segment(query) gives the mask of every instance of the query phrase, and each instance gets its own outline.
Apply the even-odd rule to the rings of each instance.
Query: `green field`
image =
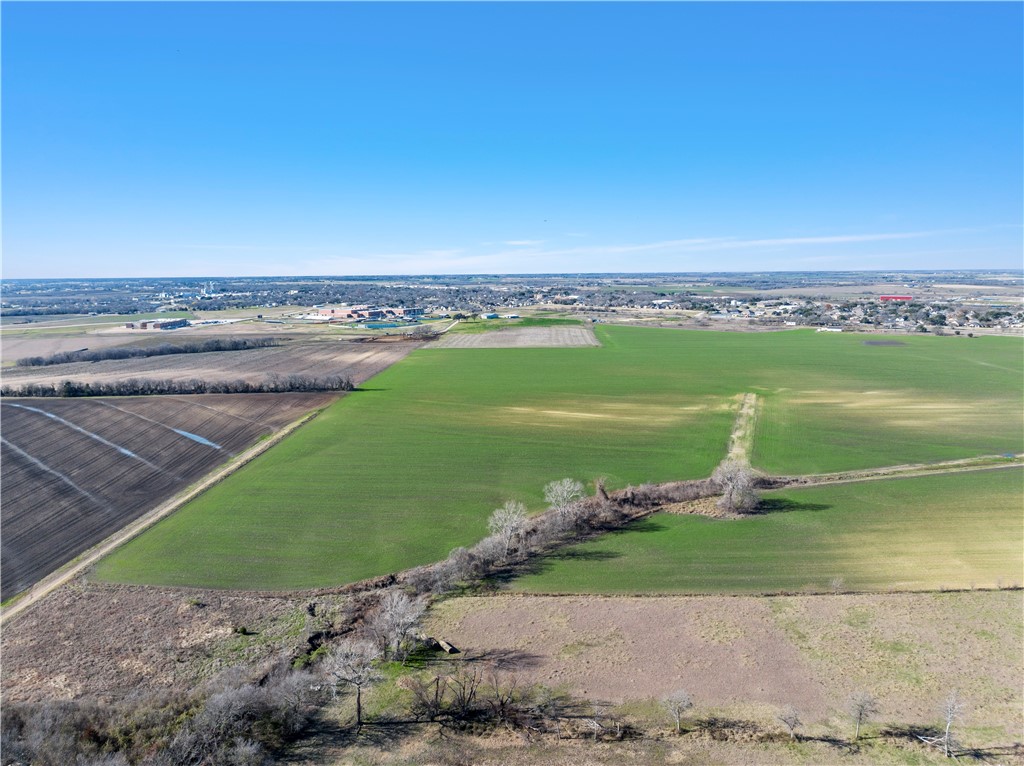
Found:
[[[768,593],[830,590],[833,578],[841,577],[847,589],[858,591],[914,590],[1024,585],[1024,471],[1013,469],[862,482],[768,493],[766,513],[737,520],[717,520],[704,517],[657,514],[629,528],[571,548],[538,563],[538,572],[517,579],[513,589],[536,593]]]
[[[755,460],[762,466],[789,473],[834,470],[1015,451],[1021,449],[1021,342],[1017,339],[907,338],[903,347],[865,347],[863,335],[831,335],[803,331],[768,334],[717,333],[597,326],[601,348],[433,349],[417,352],[346,397],[281,444],[102,562],[97,575],[114,581],[218,587],[295,588],[335,585],[434,561],[485,536],[487,515],[509,497],[541,510],[541,487],[553,478],[606,476],[610,486],[706,476],[725,453],[738,393],[757,391],[765,404],[756,426]],[[885,391],[884,409],[862,408],[857,398],[867,391]],[[908,423],[900,406],[916,414]]]

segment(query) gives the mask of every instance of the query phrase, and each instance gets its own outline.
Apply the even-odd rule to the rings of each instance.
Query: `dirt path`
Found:
[[[868,469],[830,473],[793,476],[768,477],[767,482],[773,487],[793,487],[848,483],[895,478],[902,478],[986,470],[994,470],[1024,466],[1024,454],[1017,454],[1009,458],[993,455],[931,463],[897,465]]]
[[[68,582],[119,546],[140,534],[163,518],[169,515],[272,447],[319,414],[322,408],[308,413],[280,430],[268,439],[258,442],[203,479],[120,530],[37,583],[0,613],[0,627],[6,627],[12,619],[62,585]]]
[[[725,460],[749,465],[752,445],[757,402],[757,396],[752,393],[741,394],[740,401],[740,406],[730,438],[729,449]]]

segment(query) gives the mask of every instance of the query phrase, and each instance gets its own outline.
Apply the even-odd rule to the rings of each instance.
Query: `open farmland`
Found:
[[[279,346],[233,351],[182,354],[144,358],[71,363],[41,367],[12,368],[6,371],[4,377],[5,384],[16,386],[26,383],[57,383],[68,380],[96,383],[123,381],[128,378],[183,381],[198,378],[208,382],[241,380],[256,383],[275,375],[285,377],[292,375],[323,377],[338,375],[349,377],[358,385],[403,357],[417,345],[413,343],[397,342],[357,342],[334,340],[285,341]],[[161,337],[162,342],[174,342],[171,338]]]
[[[1016,451],[1020,446],[1021,344],[1015,339],[908,338],[904,347],[864,346],[862,336],[797,332],[747,335],[601,326],[596,329],[601,348],[423,350],[371,380],[364,390],[339,402],[315,422],[104,561],[97,572],[114,581],[227,587],[296,588],[332,585],[387,573],[443,558],[452,548],[482,539],[490,511],[511,497],[523,500],[534,511],[542,509],[541,487],[555,478],[607,476],[610,486],[707,476],[727,451],[729,433],[741,394],[752,392],[768,403],[756,417],[754,457],[792,473],[845,469]],[[897,392],[906,398],[941,399],[974,414],[951,432],[942,408],[921,409],[917,421],[884,423],[884,414],[843,418],[841,405],[822,403],[786,432],[774,425],[790,392],[813,385],[816,390]]]
[[[590,328],[578,325],[554,325],[548,326],[509,327],[486,333],[458,333],[454,332],[447,334],[433,344],[432,348],[509,348],[598,346],[599,343]]]
[[[809,726],[820,722],[849,727],[844,707],[855,690],[871,689],[881,702],[880,721],[934,721],[939,704],[953,688],[961,689],[970,706],[963,725],[975,728],[981,741],[1019,741],[1024,682],[1021,591],[974,593],[931,593],[774,597],[669,597],[665,598],[492,596],[451,599],[434,607],[425,627],[430,635],[443,636],[471,656],[519,657],[517,672],[524,683],[537,682],[597,701],[619,703],[629,700],[658,699],[680,688],[689,690],[695,702],[694,715],[720,714],[777,726],[774,717],[784,705],[797,706]]]
[[[513,588],[533,593],[762,593],[830,590],[835,577],[853,591],[921,590],[1021,585],[1024,566],[1024,524],[1021,517],[1024,474],[1019,468],[861,482],[767,493],[764,503],[767,512],[733,520],[659,513],[613,534],[565,550],[537,563],[537,571],[516,581]]]
[[[3,492],[2,541],[2,598],[7,599],[181,490],[249,444],[337,397],[331,394],[250,394],[79,399],[23,399],[3,402],[2,474]]]

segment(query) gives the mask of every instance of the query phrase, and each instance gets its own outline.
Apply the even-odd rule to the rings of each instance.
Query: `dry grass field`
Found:
[[[3,630],[0,646],[3,655],[2,684],[5,702],[92,697],[106,701],[183,684],[189,687],[225,668],[241,663],[258,664],[301,646],[308,596],[282,596],[96,584],[77,580],[57,590]],[[344,603],[344,597],[316,597],[321,612],[329,612]],[[251,632],[243,636],[234,630],[243,625]]]
[[[238,451],[301,416],[336,399],[334,394],[244,394],[228,395],[5,400],[0,407],[3,420],[2,455],[3,510],[2,531],[2,598],[8,599],[167,498],[180,491]]]
[[[779,708],[789,705],[799,708],[807,724],[843,718],[846,699],[856,690],[870,690],[882,703],[881,721],[933,723],[938,705],[955,688],[967,701],[966,725],[991,728],[996,740],[1019,741],[1024,733],[1024,634],[1021,623],[1021,591],[972,592],[778,597],[484,597],[451,599],[433,609],[426,628],[429,634],[446,639],[469,655],[516,657],[523,680],[561,688],[596,702],[619,704],[632,700],[659,699],[679,688],[688,690],[695,702],[695,716],[710,708],[729,715],[770,724]]]
[[[74,363],[41,367],[7,368],[4,377],[5,383],[14,386],[26,383],[58,383],[65,380],[96,382],[111,382],[132,378],[159,380],[185,380],[197,378],[209,381],[225,381],[242,380],[258,382],[272,375],[301,375],[313,377],[348,376],[358,385],[397,361],[418,346],[414,343],[396,342],[356,342],[336,340],[310,340],[306,341],[284,341],[281,346],[233,351],[169,355],[144,358]],[[173,338],[162,338],[166,342],[173,342]]]
[[[438,348],[511,348],[600,346],[591,328],[578,325],[553,325],[549,326],[508,327],[485,333],[448,333],[430,346]]]

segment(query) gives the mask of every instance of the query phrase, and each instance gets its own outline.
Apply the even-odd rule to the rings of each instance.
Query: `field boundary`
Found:
[[[42,579],[20,594],[0,613],[0,627],[4,627],[18,615],[59,587],[70,581],[115,549],[134,538],[167,516],[219,483],[319,415],[326,407],[320,407],[304,415],[268,437],[258,441],[207,476],[132,522]]]
[[[739,396],[740,405],[730,437],[729,448],[725,460],[739,463],[749,466],[753,440],[757,403],[757,395],[752,393],[746,393]]]
[[[1024,452],[1008,457],[992,455],[930,463],[896,465],[867,469],[829,473],[794,476],[769,476],[764,479],[765,488],[773,489],[828,485],[878,480],[893,479],[1012,468],[1024,465]]]

